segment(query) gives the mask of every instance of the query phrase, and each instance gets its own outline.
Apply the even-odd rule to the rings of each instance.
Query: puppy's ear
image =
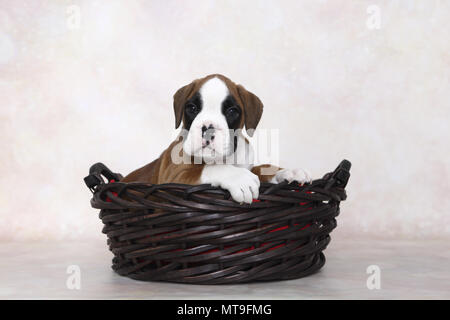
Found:
[[[176,130],[180,125],[183,117],[183,108],[189,96],[192,92],[194,88],[195,84],[195,81],[181,88],[174,94],[173,99],[173,104],[175,116],[175,126]]]
[[[244,105],[242,106],[244,110],[245,124],[246,130],[249,136],[253,136],[253,133],[257,126],[259,122],[262,115],[263,109],[263,105],[259,98],[254,94],[248,91],[241,85],[237,85],[237,90],[241,100]]]

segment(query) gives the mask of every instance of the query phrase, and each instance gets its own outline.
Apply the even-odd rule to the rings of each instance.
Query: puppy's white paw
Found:
[[[201,178],[201,183],[210,183],[211,185],[220,187],[229,191],[232,199],[239,203],[247,203],[251,204],[253,200],[259,198],[259,192],[260,182],[258,176],[249,171],[248,169],[236,167],[229,165],[207,165],[203,170]]]
[[[253,200],[259,198],[259,191],[260,183],[259,178],[248,170],[244,169],[243,168],[243,172],[236,175],[233,175],[221,182],[220,182],[219,186],[229,191],[233,200],[239,203],[247,203],[251,204]]]
[[[290,184],[290,182],[295,181],[299,182],[301,184],[310,183],[312,180],[310,175],[306,170],[302,169],[298,168],[300,169],[283,169],[278,171],[272,179],[271,183],[278,183],[282,182],[286,179]]]

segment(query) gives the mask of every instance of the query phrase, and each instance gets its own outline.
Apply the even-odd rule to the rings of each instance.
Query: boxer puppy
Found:
[[[253,150],[242,132],[244,125],[248,135],[252,136],[260,120],[263,110],[263,104],[257,96],[247,90],[241,85],[237,85],[225,76],[218,74],[213,74],[197,80],[181,88],[175,93],[173,104],[175,115],[175,129],[182,125],[182,131],[175,141],[163,152],[159,158],[141,168],[134,171],[120,181],[125,182],[143,182],[155,184],[169,183],[198,184],[208,184],[228,190],[232,198],[239,203],[249,203],[258,198],[260,182],[267,182],[278,183],[285,180],[303,183],[312,181],[309,174],[303,169],[290,170],[278,168],[270,165],[253,166]]]

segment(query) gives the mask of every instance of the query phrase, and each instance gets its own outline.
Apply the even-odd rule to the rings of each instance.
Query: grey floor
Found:
[[[8,242],[0,244],[0,299],[7,299],[450,299],[450,246],[448,241],[440,240],[419,241],[348,238],[341,238],[337,235],[326,250],[327,263],[321,271],[309,277],[297,280],[239,285],[206,286],[163,283],[141,282],[118,276],[110,268],[112,254],[108,251],[104,240],[95,240],[83,242],[61,242],[57,244],[45,242]],[[368,267],[370,271],[379,268],[380,288],[369,289],[367,283],[368,277],[377,278],[374,274],[367,274]],[[67,285],[68,277],[74,278],[74,274],[66,272],[79,268],[80,289]],[[70,269],[74,265],[78,267]]]

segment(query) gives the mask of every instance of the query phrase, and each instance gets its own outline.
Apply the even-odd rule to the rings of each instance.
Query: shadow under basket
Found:
[[[326,263],[323,251],[330,242],[330,233],[336,226],[336,218],[340,211],[340,201],[346,199],[345,187],[349,179],[351,163],[344,159],[337,168],[323,177],[303,186],[296,182],[275,184],[261,183],[259,199],[250,204],[239,204],[231,200],[229,192],[209,185],[162,184],[156,185],[145,183],[121,183],[122,176],[109,170],[105,165],[98,163],[90,167],[90,174],[85,179],[86,184],[93,193],[91,204],[93,208],[100,209],[100,218],[104,224],[103,232],[107,235],[109,248],[114,255],[112,268],[120,275],[139,280],[203,284],[225,284],[294,279],[309,275],[320,269]]]

